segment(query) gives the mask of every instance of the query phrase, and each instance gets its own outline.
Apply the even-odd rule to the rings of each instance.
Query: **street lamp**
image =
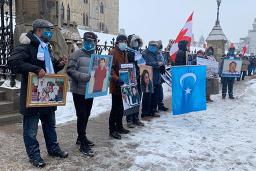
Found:
[[[219,10],[222,0],[217,0],[217,16],[216,25],[219,25],[220,24],[219,19]]]

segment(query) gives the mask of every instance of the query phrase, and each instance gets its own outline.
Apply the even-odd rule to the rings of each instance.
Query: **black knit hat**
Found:
[[[87,40],[92,40],[97,43],[97,39],[98,37],[95,33],[91,32],[85,32],[83,37],[84,41]]]
[[[122,41],[124,41],[128,42],[128,39],[126,35],[122,34],[121,34],[119,35],[118,35],[116,39],[116,43],[118,43]]]

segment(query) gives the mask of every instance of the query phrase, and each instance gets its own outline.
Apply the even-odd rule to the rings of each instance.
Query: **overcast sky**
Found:
[[[139,35],[147,42],[150,40],[163,40],[164,44],[170,39],[175,39],[177,35],[184,25],[189,15],[194,11],[193,26],[193,31],[196,41],[202,35],[206,38],[216,22],[216,10],[217,6],[216,0],[120,0],[120,15],[119,24],[120,28],[124,28],[127,34],[135,33]],[[256,0],[222,0],[220,11],[220,21],[222,28],[228,39],[232,42],[238,42],[240,37],[244,37],[248,34],[248,29],[252,29],[252,24],[256,15]]]

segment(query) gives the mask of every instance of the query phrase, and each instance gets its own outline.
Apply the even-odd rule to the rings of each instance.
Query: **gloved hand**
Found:
[[[161,65],[163,66],[160,66],[160,72],[161,74],[165,74],[165,65]]]
[[[123,81],[120,79],[119,79],[116,81],[117,85],[121,86],[124,85],[124,81]]]

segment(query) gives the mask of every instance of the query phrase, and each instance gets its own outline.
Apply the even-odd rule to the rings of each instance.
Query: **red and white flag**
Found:
[[[248,44],[245,44],[242,50],[242,55],[244,56],[246,53],[248,48]]]
[[[175,61],[176,57],[176,53],[177,53],[179,49],[178,47],[178,43],[183,40],[185,40],[189,42],[189,44],[191,44],[192,34],[192,22],[194,11],[189,17],[187,20],[185,25],[178,35],[174,43],[170,49],[170,56],[172,61]]]

